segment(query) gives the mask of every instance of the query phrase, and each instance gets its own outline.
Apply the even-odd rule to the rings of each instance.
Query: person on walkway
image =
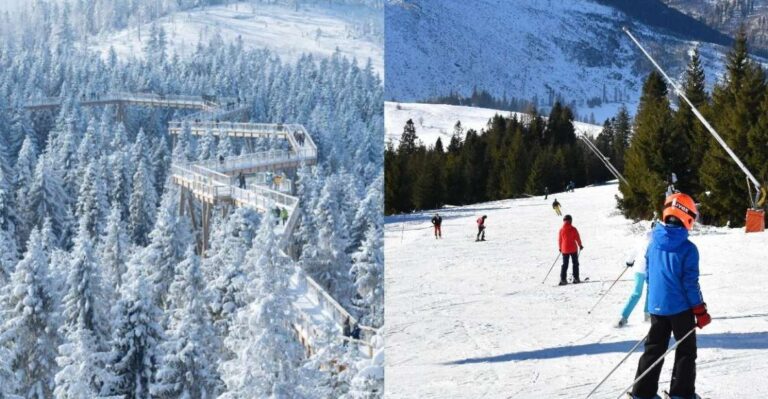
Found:
[[[557,200],[555,197],[552,207],[558,216],[562,216],[561,209],[561,205]]]
[[[275,217],[275,224],[279,226],[280,220],[281,211],[280,207],[276,206],[273,210]]]
[[[246,182],[244,174],[241,172],[239,172],[238,175],[238,184],[239,188],[244,189],[246,188]]]
[[[645,254],[651,238],[651,232],[655,226],[656,222],[652,222],[651,227],[643,239],[639,241],[635,247],[628,255],[626,262],[626,267],[633,267],[634,271],[634,288],[621,313],[621,317],[616,325],[617,329],[625,326],[628,322],[628,318],[639,301],[642,295],[646,279],[646,269]],[[645,316],[644,321],[650,321],[650,314],[648,313],[647,306],[648,298],[646,294],[645,301],[643,308]]]
[[[349,316],[348,315],[345,319],[343,326],[342,331],[343,336],[347,338],[351,338],[352,333],[352,329]],[[348,340],[344,339],[343,346],[347,346]]]
[[[676,349],[669,393],[673,399],[699,398],[695,393],[697,346],[695,327],[703,328],[711,322],[699,285],[699,253],[697,247],[688,239],[689,231],[693,226],[698,215],[696,205],[691,197],[682,193],[676,193],[665,199],[662,217],[663,224],[659,223],[653,230],[650,244],[646,253],[648,292],[648,309],[651,315],[651,324],[645,344],[644,352],[639,360],[636,376],[640,376],[667,351],[671,333],[679,343]],[[663,359],[644,377],[634,385],[631,396],[636,399],[648,399],[657,397],[659,379],[663,364]],[[690,332],[689,336],[682,340]]]
[[[438,214],[440,213],[435,213],[431,221],[434,227],[434,234],[436,239],[442,238],[441,237],[441,229],[442,217]]]
[[[572,219],[571,215],[566,215],[563,219],[563,225],[559,231],[558,240],[559,251],[562,255],[563,261],[561,268],[560,279],[559,285],[567,285],[567,273],[569,261],[571,258],[573,262],[573,267],[572,271],[574,284],[580,283],[579,272],[579,268],[578,251],[583,249],[583,247],[578,230],[572,224]]]
[[[284,207],[282,207],[280,215],[281,221],[282,219],[282,224],[285,225],[288,219],[289,215],[287,209]]]
[[[476,239],[476,241],[485,241],[485,221],[488,215],[484,215],[477,219],[478,231]]]
[[[548,186],[545,186],[544,190],[545,198],[543,199],[547,200],[549,192]]]
[[[224,163],[224,157],[223,155],[219,155],[218,160],[219,158],[219,163],[222,164]]]

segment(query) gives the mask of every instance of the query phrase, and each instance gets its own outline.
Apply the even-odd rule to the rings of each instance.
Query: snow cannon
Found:
[[[759,196],[754,207],[747,210],[746,217],[745,229],[747,233],[754,232],[763,232],[765,229],[765,212],[763,208],[765,204],[768,193],[764,185],[760,191]]]

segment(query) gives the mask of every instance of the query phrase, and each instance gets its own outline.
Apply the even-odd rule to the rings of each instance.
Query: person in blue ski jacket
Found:
[[[642,296],[644,287],[646,286],[646,270],[645,253],[651,239],[651,233],[656,224],[652,221],[651,228],[640,242],[635,246],[633,251],[629,253],[625,263],[627,267],[633,267],[634,271],[634,288],[623,309],[622,308],[621,316],[615,327],[620,328],[626,325],[629,317]],[[650,321],[650,315],[647,310],[648,296],[646,293],[643,309],[645,316],[644,321]]]
[[[639,361],[636,375],[637,379],[667,352],[671,333],[679,343],[676,349],[669,393],[673,399],[692,399],[699,398],[695,393],[697,345],[695,327],[703,328],[711,322],[699,285],[699,253],[697,247],[687,237],[697,217],[697,209],[692,197],[682,193],[676,193],[666,198],[662,218],[664,224],[659,224],[652,230],[652,238],[645,257],[647,267],[646,280],[648,284],[648,310],[651,315],[651,324],[645,344],[644,352]],[[663,364],[663,359],[633,386],[631,396],[635,399],[657,399],[658,383]],[[680,341],[688,332],[692,332],[685,340]]]

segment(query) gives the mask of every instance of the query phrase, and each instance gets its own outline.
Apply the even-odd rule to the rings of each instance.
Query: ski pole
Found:
[[[558,254],[555,260],[549,270],[542,282],[543,285],[549,275],[553,269],[555,265],[560,257],[561,253],[559,251]]]
[[[611,285],[608,290],[604,293],[603,294],[588,312],[588,314],[592,314],[591,313],[597,306],[607,295],[609,291],[610,291],[623,275],[630,267],[631,266],[627,266],[621,273],[617,278]]]
[[[648,335],[647,334],[631,348],[620,362],[599,382],[587,396],[588,399],[592,394],[596,392],[599,387],[621,366],[638,347],[647,339]]]
[[[638,382],[645,376],[657,365],[672,351],[676,349],[679,344],[692,334],[693,334],[697,327],[695,325],[690,331],[679,340],[674,343],[666,352],[649,367],[628,387],[616,398],[621,399],[629,390],[633,388],[636,383]]]

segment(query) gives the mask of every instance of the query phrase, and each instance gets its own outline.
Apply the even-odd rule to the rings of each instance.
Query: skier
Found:
[[[547,200],[549,192],[548,186],[545,186],[544,190],[545,196],[545,200]]]
[[[476,241],[485,241],[485,221],[488,215],[484,215],[477,219],[478,231],[476,239]]]
[[[435,213],[431,221],[434,227],[434,234],[436,239],[442,238],[441,237],[441,229],[442,217],[438,214],[440,213]]]
[[[280,208],[276,206],[273,210],[276,219],[275,224],[278,225],[279,225],[280,221],[280,216],[281,212]]]
[[[651,326],[646,340],[644,353],[639,360],[637,372],[638,377],[643,373],[667,351],[671,333],[679,343],[676,349],[669,394],[674,399],[700,398],[695,393],[697,345],[695,332],[682,341],[680,341],[688,332],[697,328],[703,328],[711,322],[699,285],[699,255],[697,247],[688,240],[688,232],[692,227],[697,217],[697,209],[692,197],[682,193],[676,193],[665,200],[662,218],[664,224],[657,225],[652,232],[651,242],[646,253],[648,292],[648,309],[651,314]],[[663,360],[642,379],[635,384],[631,396],[636,399],[657,398],[658,383],[663,364]]]
[[[646,266],[644,254],[648,247],[651,236],[651,231],[655,226],[655,222],[652,222],[650,231],[646,234],[644,239],[638,243],[634,249],[629,255],[626,260],[626,267],[634,267],[635,275],[635,284],[633,290],[622,311],[620,319],[616,325],[617,329],[626,325],[629,317],[642,295],[643,289],[645,285],[646,275]],[[644,319],[646,322],[650,320],[650,315],[647,308],[647,294],[644,306]]]
[[[558,241],[559,250],[562,255],[563,261],[561,268],[560,281],[559,285],[567,285],[566,279],[569,259],[573,259],[573,283],[576,284],[580,283],[579,274],[579,269],[578,250],[582,250],[583,246],[577,229],[572,224],[572,219],[571,215],[566,215],[563,219],[564,223],[559,232]]]
[[[561,205],[557,200],[555,197],[552,207],[558,216],[562,216],[561,209]]]
[[[246,183],[244,174],[241,172],[239,172],[238,177],[238,182],[239,188],[244,189],[246,188]]]

